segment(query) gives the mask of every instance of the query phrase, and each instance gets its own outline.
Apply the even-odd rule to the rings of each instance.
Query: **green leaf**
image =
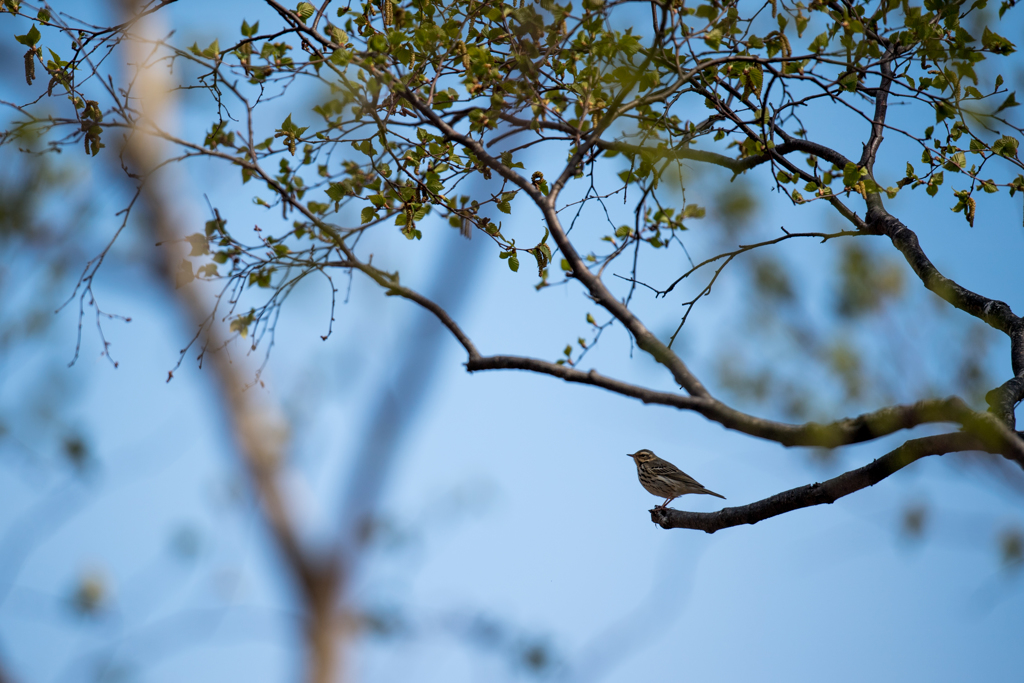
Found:
[[[801,15],[798,15],[795,20],[796,25],[798,33],[798,37],[802,37],[802,34],[806,28],[809,22],[808,18]],[[780,28],[782,22],[780,20]],[[781,13],[780,18],[781,20]]]
[[[352,143],[353,148],[363,153],[368,156],[374,156],[376,153],[376,151],[372,144],[369,140],[365,140],[357,143]]]
[[[701,5],[696,8],[695,16],[713,21],[718,15],[718,10],[714,7],[710,5]]]
[[[692,218],[699,219],[706,217],[706,209],[696,204],[687,204],[684,208],[680,215],[680,219]]]
[[[513,272],[517,272],[520,264],[516,254],[513,252],[508,259],[508,263],[509,267]]]
[[[1024,175],[1019,175],[1010,184],[1010,188],[1009,190],[1011,198],[1018,191],[1024,192]]]
[[[966,165],[966,161],[964,151],[958,151],[950,156],[948,162],[943,166],[948,170],[954,172],[960,172]]]
[[[313,4],[306,2],[300,2],[295,11],[303,22],[307,20],[315,13],[316,9]]]
[[[330,31],[332,39],[337,45],[342,46],[347,45],[349,38],[346,32],[337,27],[332,26]]]
[[[808,48],[810,52],[815,53],[823,51],[828,47],[829,37],[827,33],[823,32],[816,37],[811,43]]]
[[[763,82],[763,74],[760,65],[754,64],[744,70],[744,85],[748,87],[759,98],[761,94]]]
[[[37,44],[41,37],[40,33],[34,24],[33,25],[28,33],[20,36],[15,35],[16,41],[31,48]]]
[[[936,122],[940,122],[945,119],[950,118],[956,118],[956,110],[951,104],[945,101],[940,101],[935,104]]]
[[[49,22],[51,17],[49,10],[44,8],[39,10],[37,16],[37,20],[44,23]]]
[[[843,181],[845,186],[852,187],[856,185],[861,179],[863,169],[853,162],[848,162],[845,166],[843,172]]]
[[[217,58],[219,55],[219,40],[215,39],[207,48],[202,51],[202,56],[213,59]]]
[[[366,224],[372,221],[377,218],[377,214],[372,206],[368,206],[363,208],[361,212],[361,224]]]
[[[982,39],[982,44],[984,48],[994,53],[1004,55],[1008,55],[1015,52],[1015,46],[1008,40],[991,31],[985,26]]]
[[[994,153],[1008,158],[1012,158],[1016,156],[1019,143],[1017,139],[1010,136],[1003,136],[993,144],[991,149]]]
[[[499,201],[496,205],[499,210],[506,214],[510,214],[511,212],[510,203],[507,201]]]
[[[1010,196],[1012,197],[1021,191],[1024,191],[1024,175],[1018,175],[1010,184]]]
[[[787,75],[799,73],[804,66],[807,60],[803,60],[799,61],[786,61],[783,66],[783,73]]]
[[[326,192],[329,198],[336,202],[340,201],[346,194],[344,187],[341,183],[331,183]]]
[[[209,243],[206,235],[201,233],[195,233],[185,238],[191,246],[191,251],[189,256],[201,256],[209,253]]]
[[[1011,107],[1019,106],[1019,103],[1015,99],[1015,90],[1009,94],[1009,95],[1003,102],[995,111],[994,113],[997,113]]]
[[[281,126],[280,130],[293,136],[301,135],[301,132],[305,130],[305,128],[301,129],[292,122],[291,118],[291,114],[289,114]]]
[[[721,29],[715,28],[705,34],[704,40],[706,44],[714,50],[718,50],[720,46],[723,34]]]
[[[206,237],[208,239],[219,233],[222,234],[226,234],[224,228],[226,221],[222,219],[215,219],[206,222],[204,228]]]
[[[241,315],[232,320],[229,327],[230,331],[239,333],[244,339],[248,334],[248,328],[255,319],[255,315],[254,311],[250,311],[249,313],[243,316]]]

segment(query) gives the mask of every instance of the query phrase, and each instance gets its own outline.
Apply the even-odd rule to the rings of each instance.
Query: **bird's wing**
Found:
[[[660,477],[673,481],[701,488],[704,487],[691,477],[670,463],[666,462],[651,463],[650,467],[653,474]]]

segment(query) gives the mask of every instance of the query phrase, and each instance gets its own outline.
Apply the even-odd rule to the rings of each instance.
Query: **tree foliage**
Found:
[[[115,155],[139,186],[159,181],[159,167],[203,156],[237,174],[258,205],[274,210],[253,238],[216,209],[203,230],[191,235],[175,279],[180,288],[200,279],[224,283],[218,311],[238,336],[260,345],[290,291],[305,277],[356,273],[432,312],[465,349],[468,370],[523,369],[696,413],[743,433],[789,446],[836,447],[873,440],[926,423],[955,423],[954,432],[908,441],[868,468],[740,508],[700,516],[661,509],[651,513],[660,524],[713,530],[836,499],[871,484],[923,456],[966,450],[987,451],[1024,466],[1024,441],[1016,430],[1014,409],[1024,395],[1024,324],[1007,304],[966,289],[940,272],[921,248],[911,219],[889,213],[885,203],[904,193],[922,193],[961,215],[968,225],[1007,217],[983,212],[984,195],[1024,192],[1016,95],[1007,85],[1005,60],[1016,50],[999,23],[1013,12],[1013,1],[988,9],[986,1],[682,2],[463,2],[263,3],[269,17],[241,21],[238,33],[188,45],[143,30],[148,19],[174,1],[150,2],[128,20],[102,27],[14,0],[4,0],[4,12],[32,22],[16,39],[25,49],[25,76],[34,98],[19,105],[4,142],[43,137],[49,149]],[[885,237],[923,286],[950,305],[1010,337],[1010,362],[1000,386],[989,388],[987,410],[954,396],[875,406],[863,415],[827,422],[784,423],[745,411],[715,396],[672,346],[692,311],[712,290],[727,265],[777,243],[812,237],[825,246]],[[406,284],[384,255],[373,260],[366,235],[384,233],[418,241],[441,222],[491,241],[496,256],[521,276],[535,273],[538,291],[557,284],[580,289],[601,309],[600,321],[588,312],[586,334],[549,359],[484,354],[447,311]],[[841,231],[796,230],[708,258],[658,284],[644,270],[663,251],[682,250],[682,234],[707,214],[706,202],[688,202],[680,184],[688,169],[714,166],[781,194],[815,221],[822,206],[846,223]],[[610,324],[624,327],[637,347],[661,364],[681,392],[656,390],[580,369],[581,358]],[[155,73],[173,74],[178,88],[202,92],[211,117],[201,140],[177,132],[146,106],[145,81]],[[874,308],[897,277],[857,249],[845,252],[843,314]],[[692,276],[705,278],[671,334],[661,339],[633,306],[638,292],[666,298]],[[161,162],[144,167],[124,157],[124,149],[137,137],[159,140],[169,152]],[[786,295],[791,285],[762,261],[756,285]],[[118,60],[127,43],[145,45],[145,62]],[[317,93],[312,109],[292,104],[297,89]],[[80,295],[87,298],[102,255],[87,268]],[[611,264],[626,268],[630,277],[612,278]]]

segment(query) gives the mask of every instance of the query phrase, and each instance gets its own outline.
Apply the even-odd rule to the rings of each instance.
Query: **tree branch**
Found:
[[[818,425],[783,425],[751,416],[735,410],[716,400],[676,354],[652,334],[627,306],[609,292],[600,278],[589,270],[562,228],[551,197],[545,197],[526,179],[488,153],[479,141],[456,130],[422,102],[414,90],[406,89],[401,94],[426,120],[448,138],[469,148],[481,161],[524,191],[541,208],[552,236],[571,265],[573,276],[580,280],[595,301],[604,307],[632,333],[639,346],[668,368],[677,382],[693,397],[705,398],[709,410],[699,412],[731,429],[790,445],[821,445],[832,447],[880,436],[869,423],[848,424],[858,435],[865,426],[870,436],[848,440],[852,435],[849,429],[825,429],[830,433],[839,433],[842,437],[832,445],[832,435],[823,437]],[[709,152],[699,152],[685,148],[678,150],[679,154],[738,170],[745,170],[773,158],[779,159],[793,150],[813,154],[843,168],[851,161],[836,150],[813,142],[792,137],[780,131],[785,141],[760,157],[736,160]],[[1013,431],[1013,423],[1002,423],[1003,429],[994,428],[956,398],[960,405],[951,410],[952,418],[928,419],[922,421],[955,421],[970,429],[972,424],[990,445],[990,450],[1000,453],[1024,467],[1024,442]],[[1024,370],[1024,327],[1005,304],[984,299],[942,277],[921,251],[914,234],[888,214],[884,215],[903,228],[900,239],[907,250],[901,249],[920,276],[922,262],[943,282],[951,283],[962,293],[961,300],[973,297],[979,301],[1004,307],[1016,326],[1013,356],[1015,375],[1020,376]],[[444,311],[412,291],[379,282],[392,292],[413,300],[431,310],[453,332],[470,356],[469,369],[476,367],[477,350]],[[868,196],[869,217],[885,211],[876,192]],[[861,230],[887,234],[884,229],[873,229],[856,214],[845,215]],[[912,407],[885,408],[875,414],[883,417],[892,411],[902,414],[930,403],[922,402]],[[515,125],[530,123],[515,117],[503,117]],[[324,42],[330,41],[302,26],[303,31]],[[594,142],[598,147],[610,149],[621,144]],[[906,255],[915,249],[918,257],[914,259]],[[1009,326],[992,325],[1009,333]],[[372,277],[381,273],[365,271]],[[898,249],[897,239],[890,235]],[[559,129],[566,124],[553,124]],[[1001,311],[993,319],[1001,319]]]
[[[867,465],[826,481],[792,489],[744,506],[727,508],[711,513],[686,512],[668,508],[651,509],[651,520],[665,529],[678,528],[701,530],[710,534],[722,529],[747,524],[752,524],[802,508],[825,504],[830,504],[847,495],[876,484],[908,465],[924,457],[962,451],[985,450],[984,446],[973,436],[965,433],[949,433],[910,440]]]
[[[694,396],[654,390],[605,376],[594,370],[585,372],[570,366],[534,358],[515,356],[481,356],[471,340],[449,314],[435,302],[413,290],[400,285],[381,271],[357,261],[345,261],[330,264],[339,267],[356,268],[370,277],[392,295],[407,299],[430,311],[452,333],[467,352],[466,369],[470,372],[505,369],[518,369],[552,376],[569,382],[591,385],[651,404],[658,404],[696,412],[728,429],[778,443],[788,447],[799,446],[832,448],[870,441],[904,429],[910,429],[923,424],[947,422],[959,424],[974,438],[977,449],[1000,454],[1024,468],[1024,440],[993,415],[974,411],[958,397],[925,400],[909,405],[888,406],[872,412],[823,424],[812,422],[796,425],[764,419],[735,409],[707,394]],[[1024,382],[1012,387],[1024,392]]]
[[[968,313],[1010,336],[1012,369],[1015,377],[1024,376],[1024,323],[1005,302],[984,297],[969,290],[941,274],[924,252],[915,233],[883,208],[880,201],[872,204],[867,216],[867,221],[871,229],[878,234],[888,236],[893,244],[904,256],[911,267],[926,287],[955,307]]]
[[[281,480],[281,466],[285,462],[286,430],[274,406],[253,391],[247,391],[249,378],[246,367],[223,352],[210,354],[226,417],[242,464],[250,477],[259,504],[258,509],[296,587],[305,610],[303,622],[308,661],[307,680],[313,683],[328,683],[335,680],[339,665],[337,634],[337,598],[344,584],[341,568],[334,559],[307,548]],[[137,169],[137,176],[142,179],[141,196],[151,216],[146,223],[159,242],[173,243],[182,239],[181,222],[176,215],[176,205],[170,194],[151,175],[165,164],[155,138],[134,134],[128,139],[123,152],[123,160]],[[128,44],[133,56],[129,63],[139,65],[145,111],[165,111],[168,107],[165,99],[174,89],[160,81],[162,71],[147,67],[140,40],[133,40]],[[201,330],[206,323],[209,305],[197,287],[181,287],[174,290],[193,323]],[[162,249],[158,265],[168,283],[174,282],[174,275],[181,258],[170,249]],[[229,332],[216,323],[206,330],[211,338],[225,339]]]
[[[1017,404],[1024,400],[1024,377],[1018,376],[1009,380],[999,387],[988,392],[985,398],[990,407],[990,411],[1005,423],[1011,430],[1016,428],[1015,409]],[[1017,433],[1023,439],[1024,434]]]
[[[467,135],[458,132],[422,102],[413,90],[406,90],[401,94],[414,108],[446,137],[470,149],[478,159],[524,191],[541,210],[550,233],[572,268],[572,276],[579,280],[597,303],[606,309],[630,331],[640,348],[653,356],[656,361],[666,366],[672,374],[677,383],[694,396],[708,396],[709,392],[679,357],[653,334],[628,307],[608,290],[598,276],[591,272],[563,230],[553,202],[522,176],[506,166],[487,152],[481,143]]]
[[[400,285],[397,277],[383,272],[354,258],[341,261],[326,262],[327,266],[343,268],[354,268],[365,274],[381,287],[385,289],[388,296],[398,296],[409,300],[419,305],[434,315],[451,333],[466,351],[471,362],[481,357],[472,341],[449,314],[445,309],[431,299],[410,288]]]
[[[499,369],[519,369],[553,376],[571,382],[595,386],[651,404],[659,404],[696,412],[728,429],[779,443],[788,447],[799,446],[832,448],[870,441],[895,432],[924,424],[947,422],[959,424],[974,438],[977,449],[1000,454],[1024,468],[1024,441],[993,415],[974,411],[958,397],[925,400],[909,405],[890,406],[868,413],[827,423],[812,422],[796,425],[768,420],[741,412],[710,396],[697,397],[653,390],[604,376],[594,370],[586,372],[571,367],[533,358],[510,356],[488,356],[470,360],[465,364],[469,372]]]
[[[874,116],[872,122],[872,130],[868,142],[865,146],[860,160],[859,165],[867,169],[868,173],[873,175],[873,168],[877,153],[883,140],[889,94],[893,80],[893,76],[890,63],[894,56],[894,51],[892,47],[888,47],[883,58],[880,63],[880,67],[882,75],[880,86],[877,90],[875,96],[876,104]]]

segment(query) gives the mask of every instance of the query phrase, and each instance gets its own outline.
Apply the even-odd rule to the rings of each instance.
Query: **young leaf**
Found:
[[[1016,156],[1017,150],[1019,144],[1018,140],[1010,136],[1003,136],[993,144],[991,149],[994,153],[1008,158],[1012,158]]]
[[[29,47],[34,47],[40,39],[41,35],[35,25],[33,24],[28,33],[20,36],[15,35],[15,39],[20,43]]]

